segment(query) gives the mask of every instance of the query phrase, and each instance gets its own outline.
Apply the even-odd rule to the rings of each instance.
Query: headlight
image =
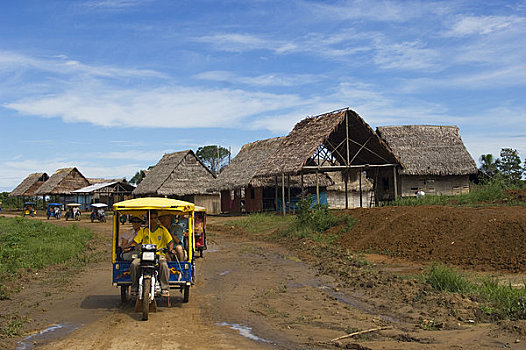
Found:
[[[150,261],[154,261],[155,259],[155,252],[143,252],[142,255],[142,260]]]

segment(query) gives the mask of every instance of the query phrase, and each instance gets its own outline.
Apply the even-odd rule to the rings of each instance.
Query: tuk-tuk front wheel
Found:
[[[142,299],[143,315],[142,320],[146,321],[147,320],[148,320],[149,315],[149,311],[150,297],[149,297],[151,286],[151,279],[149,278],[144,278],[143,281],[143,288],[142,292],[143,294]]]

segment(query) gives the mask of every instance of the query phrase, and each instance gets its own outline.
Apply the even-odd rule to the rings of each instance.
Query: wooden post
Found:
[[[303,200],[305,199],[304,182],[304,175],[302,170],[301,175],[301,199]]]
[[[278,212],[278,178],[279,177],[275,176],[275,202],[274,200],[275,207],[275,211]]]
[[[363,169],[359,168],[359,184],[360,202],[360,208],[364,207],[363,206],[363,199],[362,182],[362,170]]]
[[[398,196],[398,192],[397,175],[397,171],[396,166],[393,166],[393,175],[394,181],[393,179],[394,189],[394,199],[396,200]]]
[[[289,214],[291,211],[291,194],[290,179],[290,175],[287,175],[287,179],[288,195],[287,203],[288,209]]]
[[[349,172],[347,171],[346,170],[344,178],[345,188],[345,209],[347,209],[349,208],[348,195],[348,178]]]
[[[318,170],[316,170],[316,204],[320,205],[319,190],[319,185]]]
[[[282,213],[284,217],[286,215],[285,198],[285,176],[283,172],[282,173]]]

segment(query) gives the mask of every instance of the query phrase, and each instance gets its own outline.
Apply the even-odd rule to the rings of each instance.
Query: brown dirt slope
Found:
[[[348,213],[359,220],[358,224],[340,237],[338,244],[352,251],[367,251],[401,257],[418,262],[439,261],[445,263],[478,270],[490,270],[520,272],[526,271],[526,207],[492,207],[480,208],[429,206],[418,206],[416,207],[385,207],[366,209],[350,209]],[[340,232],[343,227],[335,227],[333,232]]]

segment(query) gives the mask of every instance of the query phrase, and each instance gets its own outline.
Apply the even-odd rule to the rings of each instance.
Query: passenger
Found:
[[[130,220],[131,224],[132,224],[132,228],[123,232],[120,236],[120,245],[122,253],[121,254],[121,260],[130,261],[133,259],[133,254],[137,254],[139,251],[140,245],[135,245],[134,249],[127,249],[131,248],[133,240],[137,235],[140,229],[142,224],[144,224],[144,220],[138,217],[133,216]]]
[[[149,217],[149,226],[139,230],[138,234],[131,243],[132,248],[139,244],[155,244],[158,250],[159,249],[169,248],[169,251],[173,251],[173,241],[171,236],[167,229],[160,225],[158,221],[158,211],[152,210]],[[169,296],[169,275],[170,273],[165,254],[159,254],[159,265],[160,263],[159,278],[162,292],[162,296]],[[131,293],[133,295],[137,295],[138,290],[138,286],[140,258],[135,258],[132,262],[130,268],[130,273],[132,282]]]
[[[184,230],[182,226],[174,222],[174,215],[163,215],[159,218],[161,223],[170,233],[172,237],[174,244],[174,251],[171,252],[178,261],[184,261],[185,257],[185,253],[183,247]]]

